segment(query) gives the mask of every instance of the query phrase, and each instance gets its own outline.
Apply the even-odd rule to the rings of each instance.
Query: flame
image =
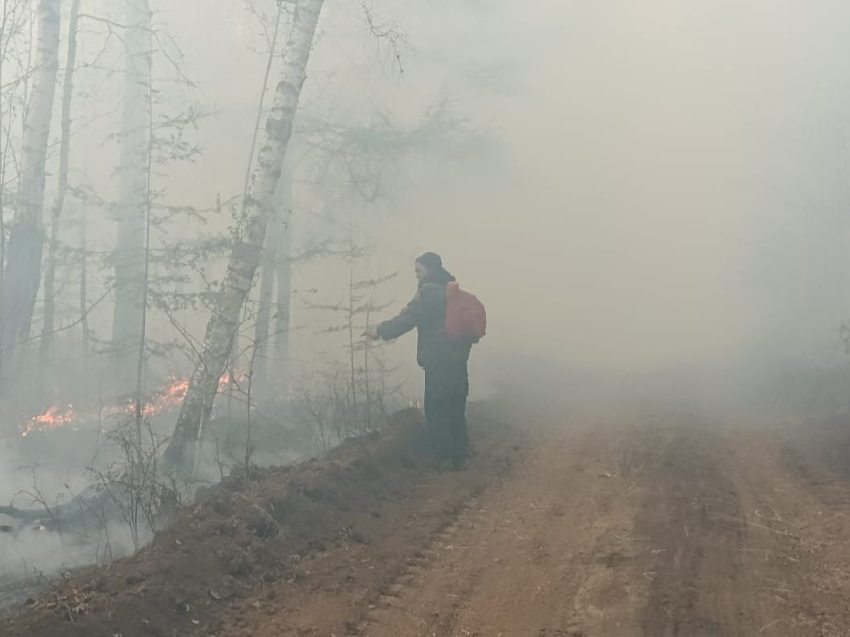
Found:
[[[31,431],[54,429],[70,424],[74,418],[74,411],[72,406],[70,405],[63,411],[57,406],[51,406],[42,414],[32,418],[22,433],[22,437],[26,437]]]
[[[143,406],[142,415],[147,419],[168,411],[180,405],[187,395],[190,382],[189,379],[172,378],[164,388],[156,392]],[[32,418],[22,430],[21,435],[25,437],[36,431],[43,431],[55,429],[66,426],[77,420],[92,420],[97,418],[97,413],[80,416],[74,413],[73,406],[69,405],[64,410],[57,406],[51,406],[43,413]],[[217,391],[221,393],[226,392],[233,382],[237,387],[247,380],[247,375],[243,373],[235,373],[232,379],[230,373],[225,373],[219,380]],[[136,411],[136,403],[132,402],[128,405],[107,407],[101,411],[100,417],[108,417],[132,414]]]
[[[172,379],[171,383],[165,388],[156,393],[144,406],[142,410],[142,415],[147,418],[152,417],[169,410],[179,405],[185,397],[188,391],[189,383],[189,379]],[[131,411],[135,411],[134,403],[130,408]]]

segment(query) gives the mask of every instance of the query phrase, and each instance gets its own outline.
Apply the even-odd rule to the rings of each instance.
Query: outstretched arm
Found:
[[[428,301],[429,295],[427,286],[421,286],[413,298],[401,312],[395,317],[379,324],[376,329],[376,334],[378,338],[385,340],[392,340],[401,336],[410,331],[419,324],[421,319],[424,315]]]

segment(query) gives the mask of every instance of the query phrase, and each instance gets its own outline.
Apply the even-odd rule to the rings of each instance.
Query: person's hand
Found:
[[[363,336],[370,340],[374,341],[379,339],[377,327],[374,326],[369,328],[364,332]]]

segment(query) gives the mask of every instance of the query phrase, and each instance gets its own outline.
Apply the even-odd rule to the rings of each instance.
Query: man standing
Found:
[[[422,255],[415,262],[415,271],[419,284],[414,298],[397,316],[369,329],[366,334],[373,339],[393,340],[417,327],[418,333],[417,362],[425,371],[425,416],[439,466],[445,468],[462,469],[470,451],[466,418],[466,405],[468,393],[468,377],[467,364],[473,340],[449,338],[446,333],[447,301],[447,286],[455,281],[454,277],[444,269],[440,256],[430,252]]]

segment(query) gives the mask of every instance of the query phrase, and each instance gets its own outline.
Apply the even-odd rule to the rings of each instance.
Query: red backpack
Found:
[[[446,316],[444,330],[446,336],[449,340],[476,343],[486,334],[486,312],[483,304],[471,293],[461,290],[457,282],[448,282],[446,290]]]

